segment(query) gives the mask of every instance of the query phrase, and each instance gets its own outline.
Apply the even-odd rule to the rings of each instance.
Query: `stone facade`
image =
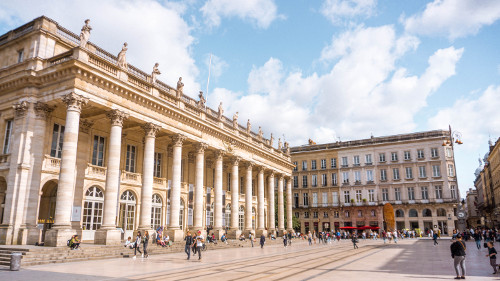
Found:
[[[466,216],[467,224],[467,228],[476,228],[476,227],[484,225],[484,218],[481,217],[477,206],[478,206],[478,195],[477,190],[473,190],[472,188],[467,192],[465,202],[467,212]]]
[[[278,214],[274,214],[274,179],[278,179],[278,195],[283,196],[284,187],[291,191],[290,178],[293,166],[287,153],[272,146],[272,142],[240,125],[213,109],[198,106],[198,102],[182,92],[182,85],[176,89],[123,61],[118,67],[118,58],[89,42],[81,44],[80,37],[44,16],[0,36],[0,126],[3,152],[0,156],[0,198],[4,203],[0,209],[0,244],[32,244],[43,240],[48,245],[63,246],[72,234],[79,234],[84,241],[106,244],[116,244],[137,230],[152,230],[164,225],[173,241],[179,241],[187,229],[211,229],[220,236],[226,230],[235,237],[242,231],[262,233],[284,230],[282,205]],[[278,226],[274,222],[274,215],[279,215]],[[90,36],[90,26],[86,35],[85,40]]]
[[[292,161],[295,166],[293,173],[293,201],[294,213],[301,222],[301,232],[331,230],[344,226],[362,226],[366,225],[384,227],[382,206],[386,203],[392,203],[395,213],[396,227],[400,229],[441,230],[444,235],[451,233],[457,226],[458,220],[456,216],[460,201],[455,169],[453,146],[442,142],[452,139],[450,132],[438,130],[425,132],[332,143],[318,145],[311,141],[309,145],[291,148]]]

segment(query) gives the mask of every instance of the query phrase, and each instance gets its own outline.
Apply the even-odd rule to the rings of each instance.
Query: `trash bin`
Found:
[[[10,270],[13,271],[19,271],[21,263],[22,255],[22,253],[15,252],[17,253],[11,253]]]

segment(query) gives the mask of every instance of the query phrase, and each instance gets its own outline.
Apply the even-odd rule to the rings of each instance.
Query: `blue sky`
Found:
[[[77,1],[51,0],[41,2],[24,0],[0,2],[0,34],[41,15],[46,15],[78,34],[84,20],[90,17],[92,26],[91,41],[113,53],[118,53],[124,41],[129,43],[127,61],[149,72],[156,61],[160,64],[160,79],[172,85],[182,76],[187,94],[195,97],[200,89],[206,93],[209,57],[212,53],[211,75],[207,102],[215,109],[222,100],[228,117],[238,110],[241,125],[249,118],[255,131],[260,125],[267,137],[272,132],[274,136],[284,138],[293,145],[303,145],[309,137],[319,143],[362,138],[427,130],[452,128],[462,133],[464,144],[455,149],[461,194],[472,186],[478,157],[487,153],[487,139],[496,140],[500,135],[500,55],[500,1],[490,0],[476,1],[452,0],[419,1],[333,0],[311,1],[246,0],[170,1],[139,0]]]

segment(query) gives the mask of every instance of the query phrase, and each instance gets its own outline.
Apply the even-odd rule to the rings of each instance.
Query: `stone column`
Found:
[[[279,234],[277,235],[281,236],[283,235],[284,227],[284,180],[283,175],[279,175],[278,186],[278,226]]]
[[[145,132],[144,148],[143,165],[143,172],[142,176],[143,184],[141,191],[141,208],[140,215],[139,230],[143,230],[142,233],[147,230],[151,233],[151,212],[152,204],[153,188],[154,166],[155,139],[156,135],[160,128],[160,127],[152,123],[147,123],[142,126]]]
[[[224,232],[222,223],[222,219],[223,213],[222,215],[223,203],[222,201],[223,197],[223,160],[224,150],[217,150],[215,153],[215,168],[214,191],[214,233],[219,240],[222,236]]]
[[[275,234],[276,234],[275,212],[275,198],[274,193],[275,189],[274,172],[271,172],[271,173],[268,178],[268,211],[268,233]]]
[[[288,176],[287,181],[286,190],[287,206],[286,210],[287,224],[286,228],[288,232],[294,232],[293,227],[292,207],[292,178]]]
[[[58,186],[55,212],[54,225],[52,229],[46,233],[45,243],[49,246],[65,246],[68,238],[75,232],[71,228],[71,224],[70,220],[72,211],[72,207],[75,183],[75,173],[77,149],[80,115],[82,106],[88,103],[88,98],[72,93],[63,97],[63,101],[67,106],[67,111],[62,151],[61,163]]]
[[[120,178],[120,162],[122,138],[122,128],[124,120],[129,117],[128,113],[116,109],[108,112],[107,116],[111,121],[110,137],[109,138],[107,154],[107,169],[104,202],[104,210],[103,223],[100,229],[96,231],[94,241],[95,244],[117,245],[121,240],[121,232],[116,227],[117,208],[119,192]]]
[[[181,184],[182,146],[183,142],[187,137],[181,134],[177,134],[172,137],[173,156],[172,171],[172,182],[170,196],[170,219],[167,233],[172,241],[181,241],[183,238],[183,232],[180,228],[179,222],[179,218],[181,190]]]
[[[260,166],[258,169],[258,179],[257,183],[258,199],[257,203],[258,205],[258,210],[256,237],[259,238],[263,233],[266,237],[267,236],[267,232],[265,229],[265,217],[264,212],[265,208],[264,201],[264,171],[265,171],[264,167]]]
[[[238,213],[239,205],[239,165],[240,157],[233,157],[231,160],[232,167],[231,180],[231,217],[230,230],[228,234],[229,238],[237,239],[241,233],[239,229],[238,221],[239,217]]]
[[[195,175],[194,198],[193,227],[194,231],[203,230],[203,212],[204,180],[204,163],[205,165],[204,156],[204,152],[208,145],[204,143],[199,143],[195,145]]]
[[[247,233],[250,232],[254,233],[254,231],[252,227],[252,207],[253,203],[252,188],[252,176],[253,168],[254,164],[251,162],[247,162],[245,166],[246,169],[245,182],[245,234],[249,234]]]

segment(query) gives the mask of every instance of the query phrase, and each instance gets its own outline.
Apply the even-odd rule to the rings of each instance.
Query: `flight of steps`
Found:
[[[133,249],[126,248],[123,246],[111,246],[88,244],[82,244],[81,249],[77,250],[71,250],[67,247],[43,247],[27,246],[23,247],[17,246],[0,246],[0,266],[10,266],[11,253],[17,252],[22,253],[21,267],[53,263],[59,263],[80,261],[123,257],[125,258],[133,256]],[[172,253],[184,252],[184,243],[174,243],[169,247],[162,247],[150,244],[148,247],[148,253],[152,255]],[[250,241],[228,240],[228,244],[219,242],[218,244],[211,243],[207,244],[207,250],[223,249],[228,248],[251,247]],[[274,241],[267,239],[266,245],[281,244],[281,239]],[[255,247],[258,247],[258,242],[254,242]]]

